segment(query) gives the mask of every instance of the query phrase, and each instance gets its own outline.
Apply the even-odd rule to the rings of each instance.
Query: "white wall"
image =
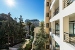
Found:
[[[50,22],[57,20],[61,18],[72,14],[75,13],[75,8],[74,4],[75,6],[75,1],[68,6],[62,10],[60,9],[61,10],[60,13],[59,13],[56,15],[51,19],[50,18]],[[60,5],[60,4],[59,3],[59,5]]]

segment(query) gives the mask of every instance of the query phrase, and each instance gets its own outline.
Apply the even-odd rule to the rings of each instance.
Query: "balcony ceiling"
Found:
[[[53,6],[56,8],[59,6],[59,0],[55,0],[55,2]]]

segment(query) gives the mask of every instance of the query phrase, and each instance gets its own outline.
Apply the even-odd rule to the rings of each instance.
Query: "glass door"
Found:
[[[70,23],[69,26],[69,33],[72,34],[73,34],[73,23]]]

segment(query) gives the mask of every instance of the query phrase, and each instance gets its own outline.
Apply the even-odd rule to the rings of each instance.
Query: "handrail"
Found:
[[[55,8],[54,14],[53,12],[54,16],[59,13],[59,7],[56,9]]]
[[[66,35],[65,34],[70,34],[66,32],[64,32],[64,40],[66,39]]]
[[[58,36],[60,34],[55,32],[60,30],[52,29],[49,31],[54,32],[52,33]]]
[[[65,42],[68,42],[73,45],[74,45],[75,41],[74,37],[75,37],[75,36],[71,36],[73,34],[71,34],[64,32],[65,33],[64,36],[64,40],[66,40]],[[69,37],[68,41],[67,40],[66,38],[68,37],[66,37],[67,33]]]
[[[64,0],[64,8],[71,4],[73,1],[75,1],[75,0],[68,0]]]
[[[70,34],[66,32],[65,32],[63,33]]]

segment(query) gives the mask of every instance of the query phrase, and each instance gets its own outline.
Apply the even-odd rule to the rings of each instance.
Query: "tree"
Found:
[[[25,35],[23,34],[25,34],[24,25],[25,27],[22,16],[20,14],[19,22],[20,28],[19,31],[21,40]]]
[[[34,38],[34,30],[35,26],[33,24],[31,27],[31,34]]]
[[[30,27],[32,23],[28,21],[27,24],[29,27],[29,35],[30,33]]]
[[[44,22],[42,20],[40,27],[39,33],[37,33],[35,42],[34,43],[35,47],[33,48],[36,50],[45,50],[45,44],[47,37],[46,36],[46,32],[44,30]]]

